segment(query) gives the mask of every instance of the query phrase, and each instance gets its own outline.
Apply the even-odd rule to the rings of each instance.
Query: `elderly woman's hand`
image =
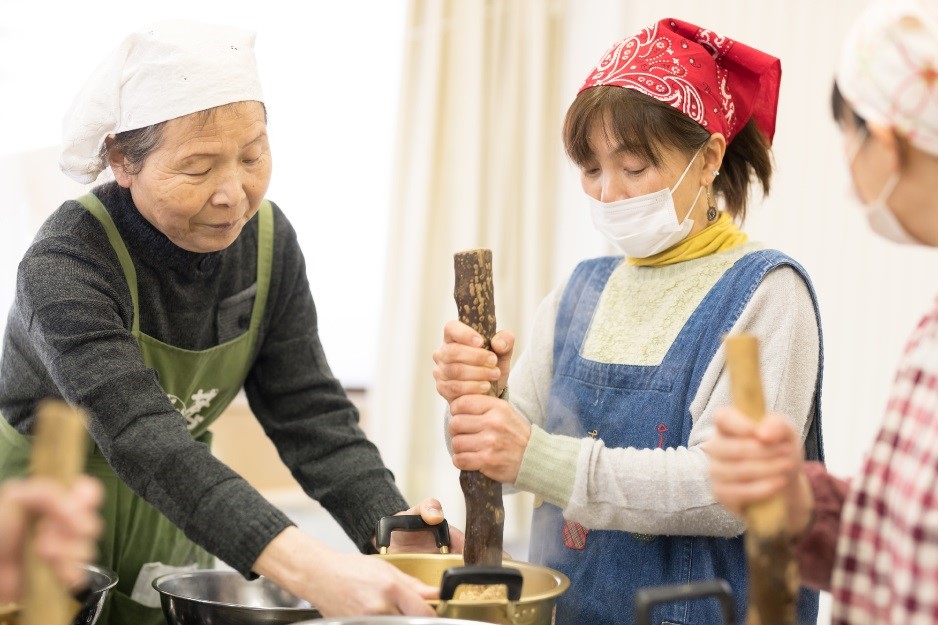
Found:
[[[340,553],[307,535],[292,525],[275,537],[261,553],[253,567],[253,571],[270,579],[294,594],[309,601],[325,616],[366,615],[386,614],[397,615],[431,616],[435,613],[426,601],[438,596],[438,589],[406,574],[380,557]]]
[[[809,523],[814,505],[812,491],[803,470],[803,451],[799,436],[784,416],[770,413],[761,423],[755,423],[736,409],[724,408],[716,412],[716,434],[702,446],[710,459],[710,475],[715,498],[729,510],[741,516],[747,506],[764,501],[780,493],[785,497],[788,516],[788,528],[791,535],[800,534]]]
[[[494,383],[500,392],[507,386],[511,358],[515,340],[512,332],[502,331],[492,337],[491,343],[493,352],[483,348],[484,342],[482,336],[466,324],[453,320],[444,325],[444,343],[432,354],[435,365],[433,372],[438,393],[450,403],[461,396],[473,394],[487,394]]]
[[[54,482],[38,478],[12,479],[0,486],[0,603],[18,600],[22,589],[23,556],[29,519],[36,519],[35,549],[39,557],[48,562],[63,585],[72,589],[80,588],[86,581],[82,565],[94,561],[97,547],[96,542],[104,526],[97,511],[103,499],[103,490],[98,480],[82,475],[68,491]]]

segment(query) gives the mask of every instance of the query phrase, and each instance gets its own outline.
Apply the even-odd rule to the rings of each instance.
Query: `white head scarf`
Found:
[[[933,0],[877,0],[860,15],[847,39],[836,79],[839,90],[856,113],[866,120],[892,128],[918,148],[931,154],[938,155],[938,3]]]
[[[63,150],[59,163],[64,173],[81,183],[92,183],[107,165],[100,156],[102,144],[108,135],[141,128],[199,111],[235,102],[252,100],[264,102],[253,49],[255,34],[231,27],[188,21],[167,21],[158,23],[129,35],[96,69],[79,93],[63,120]]]

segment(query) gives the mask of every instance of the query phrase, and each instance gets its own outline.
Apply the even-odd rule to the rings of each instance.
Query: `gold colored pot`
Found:
[[[433,600],[429,602],[436,610],[438,615],[447,618],[472,620],[505,625],[552,625],[554,621],[554,611],[557,599],[569,588],[569,580],[564,574],[546,567],[523,562],[504,561],[504,566],[520,571],[523,580],[520,599],[516,601],[507,600],[487,602],[456,600]],[[440,587],[445,571],[458,567],[463,567],[463,556],[455,554],[395,554],[372,556],[384,559],[404,572],[432,586]]]

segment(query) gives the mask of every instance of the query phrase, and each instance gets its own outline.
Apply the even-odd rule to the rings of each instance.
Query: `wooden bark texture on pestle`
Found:
[[[478,471],[460,471],[460,481],[466,504],[466,527],[464,559],[466,565],[479,565],[498,566],[502,565],[504,517],[501,484]],[[491,249],[476,249],[454,254],[455,278],[454,295],[458,310],[459,320],[473,328],[483,336],[485,349],[491,349],[491,339],[496,331],[496,326]],[[497,395],[498,390],[493,383],[489,395]]]

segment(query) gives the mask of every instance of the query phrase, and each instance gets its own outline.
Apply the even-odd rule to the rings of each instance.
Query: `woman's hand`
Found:
[[[97,540],[104,526],[97,510],[103,501],[103,489],[98,481],[87,476],[80,476],[68,491],[55,482],[38,478],[12,479],[0,486],[0,604],[19,600],[22,586],[24,544],[30,519],[36,519],[35,548],[38,556],[49,564],[62,584],[73,590],[81,588],[87,581],[82,565],[93,561],[97,552]]]
[[[461,396],[475,394],[487,394],[493,384],[497,384],[499,393],[507,384],[514,341],[514,335],[506,330],[493,335],[491,343],[494,354],[483,347],[484,342],[482,336],[466,324],[458,321],[450,321],[444,327],[444,343],[433,354],[435,365],[433,372],[438,393],[450,403]]]
[[[305,534],[296,527],[289,527],[271,541],[255,562],[253,569],[256,573],[263,575],[297,596],[307,600],[325,616],[333,617],[349,615],[394,615],[433,616],[434,611],[425,600],[438,597],[438,589],[405,574],[397,568],[378,557],[337,552]]]
[[[346,615],[385,615],[435,616],[435,612],[426,601],[438,597],[439,590],[405,574],[394,566],[376,557],[353,554],[338,554],[328,567],[332,572],[328,580],[322,578],[317,582],[320,586],[318,593],[319,597],[314,604],[323,615],[331,616]]]
[[[438,553],[439,551],[432,533],[427,531],[410,532],[398,531],[391,534],[391,544],[388,550],[389,553]],[[401,515],[420,515],[425,523],[431,525],[437,525],[445,519],[440,502],[432,497],[409,509],[396,514]],[[450,539],[449,552],[454,553],[462,553],[464,545],[464,536],[463,532],[450,525],[449,529]]]
[[[799,436],[784,416],[772,413],[757,424],[734,408],[723,408],[716,413],[716,434],[702,446],[710,459],[710,474],[715,498],[733,513],[742,516],[746,506],[764,501],[780,493],[785,497],[789,534],[794,536],[803,532],[810,521],[814,505],[812,490],[803,471],[803,452]]]
[[[517,478],[523,456],[531,435],[531,425],[505,401],[486,395],[465,395],[451,402],[452,417],[449,424],[449,431],[452,437],[452,463],[461,470],[480,471],[488,477],[502,483],[513,483]]]

